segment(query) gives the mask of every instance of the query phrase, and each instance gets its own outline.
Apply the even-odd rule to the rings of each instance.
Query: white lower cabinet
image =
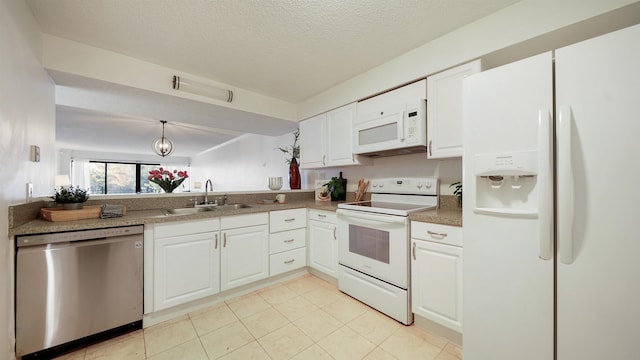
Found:
[[[462,230],[458,227],[416,222],[411,222],[411,257],[412,309],[413,313],[458,332],[462,333]]]
[[[302,248],[294,249],[289,251],[273,254],[270,255],[270,276],[274,276],[293,270],[301,268],[306,266],[306,247],[300,247]]]
[[[337,279],[338,253],[337,230],[337,220],[334,212],[317,210],[309,210],[309,224],[308,228],[309,238],[309,265],[313,268],[333,277]]]
[[[267,278],[269,274],[269,245],[268,220],[268,213],[260,213],[244,215],[221,217],[221,241],[220,268],[221,290],[224,291],[259,280]]]
[[[270,233],[269,237],[270,241],[269,251],[270,255],[270,276],[278,275],[293,270],[301,268],[306,266],[306,208],[294,209],[275,211],[270,212]]]
[[[163,224],[156,224],[154,228],[154,275],[153,307],[155,311],[164,309],[220,292],[219,271],[219,220],[215,220],[178,222]]]

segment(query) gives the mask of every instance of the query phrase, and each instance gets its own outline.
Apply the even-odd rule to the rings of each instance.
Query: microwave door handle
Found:
[[[401,111],[399,115],[398,126],[398,140],[404,142],[405,138],[404,129],[404,120],[406,115],[406,111]]]

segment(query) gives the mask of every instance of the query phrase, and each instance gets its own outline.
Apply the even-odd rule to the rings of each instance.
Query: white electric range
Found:
[[[371,200],[339,204],[337,212],[338,221],[339,269],[338,274],[340,290],[407,325],[413,322],[410,303],[409,258],[409,214],[438,207],[439,184],[437,178],[385,178],[370,180]]]

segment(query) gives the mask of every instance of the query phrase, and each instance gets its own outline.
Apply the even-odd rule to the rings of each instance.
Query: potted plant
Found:
[[[346,189],[344,185],[344,179],[333,176],[330,181],[325,184],[328,188],[330,192],[332,201],[346,200]]]
[[[279,147],[277,148],[287,156],[285,160],[289,165],[290,189],[301,189],[301,181],[299,169],[299,165],[297,160],[300,155],[300,146],[298,143],[299,136],[300,134],[299,130],[293,131],[294,141],[291,146]]]
[[[62,204],[63,208],[68,210],[73,209],[82,209],[83,203],[87,201],[89,197],[86,190],[79,187],[74,187],[73,185],[68,187],[62,186],[57,190],[56,189],[55,195],[51,197],[57,204]]]
[[[460,182],[455,182],[451,184],[450,187],[455,187],[453,194],[457,197],[458,205],[462,205],[463,198],[463,194],[462,183]]]

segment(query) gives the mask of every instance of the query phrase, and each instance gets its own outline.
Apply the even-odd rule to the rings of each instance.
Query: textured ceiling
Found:
[[[24,0],[31,9],[43,32],[150,62],[293,103],[298,103],[400,55],[446,33],[512,4],[518,0]],[[160,119],[169,121],[168,130],[176,145],[175,156],[189,157],[246,133],[277,136],[293,130],[298,125],[288,121],[129,88],[68,74],[49,71],[56,84],[56,142],[58,147],[77,150],[151,155],[150,143],[157,135]]]
[[[516,0],[284,0],[134,0],[26,0],[43,32],[123,54],[295,103],[306,99],[446,33],[516,2]]]

